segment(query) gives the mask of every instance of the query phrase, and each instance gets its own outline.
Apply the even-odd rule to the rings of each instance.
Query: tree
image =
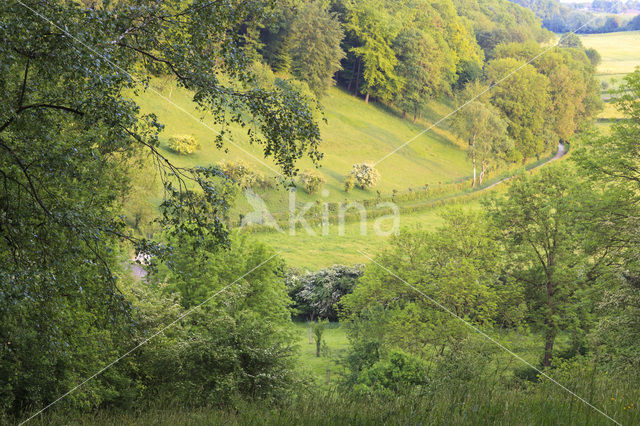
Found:
[[[353,292],[358,280],[362,274],[362,265],[353,266],[335,265],[315,272],[302,273],[294,269],[287,275],[286,282],[289,294],[295,303],[294,307],[296,314],[311,320],[318,318],[324,318],[334,321],[338,321],[337,305],[342,297]]]
[[[401,33],[396,39],[393,46],[398,58],[397,74],[405,83],[395,96],[396,103],[402,110],[405,117],[407,110],[414,113],[414,121],[433,95],[438,93],[441,85],[443,56],[434,39],[428,34],[418,29],[410,29]]]
[[[2,376],[2,408],[15,413],[25,407],[40,407],[54,400],[129,348],[131,325],[130,305],[117,288],[123,257],[128,258],[129,242],[138,250],[163,259],[172,251],[160,241],[141,238],[127,227],[123,217],[122,203],[129,191],[130,158],[150,158],[164,187],[158,222],[179,243],[211,248],[229,243],[225,219],[230,200],[220,172],[216,167],[177,167],[160,152],[158,136],[163,126],[154,115],[142,115],[133,95],[137,91],[150,90],[150,78],[167,74],[192,95],[195,104],[213,116],[220,133],[210,139],[223,147],[229,125],[254,119],[247,138],[263,147],[265,155],[274,159],[285,175],[294,175],[296,159],[305,156],[318,159],[319,130],[306,99],[284,80],[271,90],[254,88],[248,60],[242,52],[246,26],[269,9],[267,2],[167,1],[103,2],[87,7],[80,2],[10,2],[0,4],[1,28],[0,66],[3,100],[0,111],[0,287],[0,336],[22,336],[8,352],[3,350],[1,363],[12,374]],[[114,372],[89,383],[66,401],[84,407],[111,403],[128,385]]]
[[[640,69],[636,71],[625,76],[623,84],[616,90],[612,91],[616,108],[626,118],[612,123],[609,134],[601,134],[591,133],[586,135],[577,153],[577,159],[583,170],[596,177],[609,185],[613,184],[620,190],[634,189],[626,195],[637,203],[638,199],[634,191],[640,188],[640,148],[637,143],[640,132],[640,103],[638,99],[640,92]]]
[[[293,332],[289,306],[291,301],[287,295],[283,280],[284,263],[271,249],[244,236],[233,235],[228,250],[217,249],[213,252],[182,247],[173,251],[169,262],[173,267],[159,265],[157,273],[151,274],[146,291],[155,290],[151,297],[175,298],[180,305],[179,312],[186,312],[196,306],[202,306],[180,321],[177,327],[168,329],[161,338],[149,343],[150,347],[139,354],[137,368],[149,395],[171,395],[172,400],[201,404],[228,403],[230,399],[239,396],[265,398],[277,397],[283,388],[287,388],[292,381],[293,343]],[[199,388],[198,396],[192,394],[192,386]],[[173,371],[171,379],[167,380],[166,371]]]
[[[293,73],[299,79],[306,82],[317,97],[322,96],[333,82],[333,76],[341,67],[341,60],[346,56],[341,47],[341,42],[344,36],[341,25],[334,14],[328,12],[322,1],[316,0],[302,6],[298,12],[292,25],[290,41]]]
[[[594,68],[598,66],[601,62],[602,58],[600,54],[596,49],[592,48],[587,48],[586,50],[585,48],[585,53],[589,59],[591,63]]]
[[[515,143],[513,160],[530,158],[552,148],[556,141],[550,140],[545,124],[550,107],[549,82],[547,77],[539,73],[532,65],[524,63],[512,58],[492,60],[487,66],[486,73],[488,82],[492,84],[500,80],[501,84],[494,87],[491,92],[491,103],[499,109],[507,119],[509,135]],[[519,70],[509,75],[515,69]],[[503,80],[506,75],[510,76]]]
[[[579,36],[578,36],[572,32],[563,35],[560,40],[558,44],[560,47],[577,48],[583,48],[582,42]]]
[[[361,60],[364,67],[363,71],[364,83],[361,90],[366,96],[367,103],[371,94],[384,101],[389,101],[402,85],[402,83],[395,70],[397,59],[391,45],[398,31],[397,26],[390,15],[386,13],[383,2],[379,0],[366,0],[348,4],[348,13],[346,29],[354,34],[361,45],[349,49]]]
[[[454,116],[453,126],[456,131],[467,143],[469,147],[468,154],[472,160],[473,168],[473,176],[472,187],[476,186],[476,165],[479,161],[481,169],[478,182],[481,186],[487,168],[490,163],[500,158],[505,158],[512,147],[512,143],[509,139],[507,131],[507,125],[496,108],[486,101],[475,100],[468,102],[487,89],[480,85],[471,83],[460,93],[458,104],[465,107]]]
[[[323,337],[328,320],[324,319],[325,320],[319,320],[313,323],[312,328],[313,335],[316,347],[316,357],[320,357],[323,348],[326,344]]]
[[[375,165],[370,163],[354,163],[350,173],[347,177],[345,183],[345,190],[347,190],[347,181],[351,181],[356,186],[364,190],[375,187],[381,178],[379,171],[375,169]]]
[[[639,264],[640,238],[637,231],[640,225],[640,197],[637,192],[640,187],[640,149],[637,144],[640,136],[640,69],[626,76],[619,88],[614,90],[613,102],[624,118],[612,123],[607,133],[592,131],[582,137],[574,158],[584,176],[593,181],[597,186],[605,189],[609,203],[594,211],[591,219],[597,227],[600,235],[606,235],[610,241],[615,243],[611,262],[614,272],[601,281],[602,295],[597,306],[600,319],[593,333],[597,352],[601,360],[611,364],[615,368],[633,374],[637,372],[637,356],[639,348],[637,336],[640,331],[637,312],[640,307]]]
[[[543,331],[545,343],[541,365],[548,367],[554,354],[554,344],[559,331],[565,329],[572,330],[574,334],[584,333],[580,312],[582,292],[595,278],[609,249],[599,243],[598,231],[589,220],[597,195],[592,190],[565,166],[550,165],[541,170],[539,175],[531,177],[524,175],[515,179],[504,198],[494,198],[487,206],[491,219],[503,242],[507,261],[507,274],[524,284],[533,321]]]
[[[434,232],[403,232],[392,240],[387,250],[377,257],[376,262],[367,265],[363,276],[352,294],[344,296],[340,303],[343,320],[355,327],[352,342],[356,347],[369,342],[386,348],[398,347],[406,351],[418,354],[428,353],[434,348],[441,352],[467,336],[468,328],[458,318],[477,324],[487,324],[497,319],[498,306],[502,297],[506,297],[495,285],[500,267],[496,243],[492,241],[490,228],[479,213],[469,213],[458,210],[450,210],[444,217],[445,224]],[[360,334],[357,329],[368,330]],[[446,307],[450,312],[444,311],[441,306]]]

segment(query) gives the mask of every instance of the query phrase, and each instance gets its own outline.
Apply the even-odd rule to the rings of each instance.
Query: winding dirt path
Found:
[[[530,172],[544,166],[564,156],[567,152],[563,143],[559,143],[557,152],[553,157],[546,161],[533,168],[529,169]],[[505,178],[494,183],[486,187],[485,187],[473,192],[479,192],[487,190],[507,181],[513,178],[514,176],[509,177]]]

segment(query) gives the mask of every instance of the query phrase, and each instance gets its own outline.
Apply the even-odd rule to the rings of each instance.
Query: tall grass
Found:
[[[610,419],[551,382],[545,381],[530,385],[504,385],[502,381],[488,378],[477,378],[465,383],[455,381],[441,383],[411,394],[395,395],[360,396],[339,391],[315,392],[303,392],[278,405],[270,406],[259,402],[241,403],[232,408],[154,407],[126,412],[99,411],[89,416],[70,417],[55,413],[33,422],[33,424],[111,425],[133,424],[178,425],[257,424],[277,425],[290,424],[334,425],[351,424],[365,425],[384,424],[464,424],[475,425],[498,424],[521,425],[603,425],[614,424]],[[564,384],[621,424],[640,424],[640,419],[637,404],[640,391],[631,381],[616,381],[594,369],[584,368],[563,379]]]

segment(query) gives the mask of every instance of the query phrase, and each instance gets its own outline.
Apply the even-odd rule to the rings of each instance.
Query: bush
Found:
[[[219,250],[214,253],[195,250],[188,244],[173,251],[169,265],[159,265],[157,274],[151,276],[149,286],[160,290],[168,298],[162,303],[149,303],[140,307],[141,312],[152,318],[159,317],[175,303],[179,304],[178,311],[184,312],[197,306],[214,295],[223,291],[220,297],[216,297],[150,342],[140,351],[138,370],[144,380],[145,396],[156,402],[166,397],[173,403],[196,405],[227,404],[238,398],[278,399],[286,393],[293,381],[295,354],[292,346],[294,339],[289,307],[291,301],[287,296],[282,279],[283,263],[277,260],[265,263],[273,255],[270,249],[243,236],[232,236],[227,250]],[[231,286],[229,281],[262,263],[266,264]],[[155,306],[169,307],[161,310]],[[169,322],[163,319],[160,324]]]
[[[300,174],[300,183],[309,194],[312,194],[318,191],[318,190],[325,182],[324,178],[318,174],[312,171],[307,170]]]
[[[353,175],[350,174],[345,178],[344,185],[345,192],[348,192],[354,188],[355,184],[355,180],[353,176]]]
[[[218,166],[223,173],[241,188],[245,189],[258,187],[263,189],[272,188],[274,185],[274,181],[270,178],[264,176],[251,169],[251,167],[242,161],[225,161],[218,164]]]
[[[417,356],[406,353],[398,349],[392,349],[387,357],[377,362],[369,368],[362,369],[358,379],[358,383],[353,390],[366,392],[386,390],[396,393],[401,392],[405,392],[417,386],[428,386],[427,369],[426,362]]]
[[[380,173],[375,169],[373,164],[365,163],[355,163],[351,172],[347,179],[351,178],[354,185],[362,189],[366,189],[371,188],[376,186],[380,179]],[[345,182],[345,191],[346,189],[346,180]]]
[[[195,137],[188,135],[177,135],[168,139],[168,149],[178,154],[187,155],[195,153],[196,150],[200,148],[200,144]]]

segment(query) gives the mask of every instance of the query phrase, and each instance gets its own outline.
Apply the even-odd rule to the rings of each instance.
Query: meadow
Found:
[[[626,74],[634,71],[636,67],[640,66],[640,31],[630,31],[626,32],[619,32],[598,34],[580,35],[583,45],[588,48],[595,48],[600,54],[603,60],[597,68],[597,77],[602,81],[620,80]]]

